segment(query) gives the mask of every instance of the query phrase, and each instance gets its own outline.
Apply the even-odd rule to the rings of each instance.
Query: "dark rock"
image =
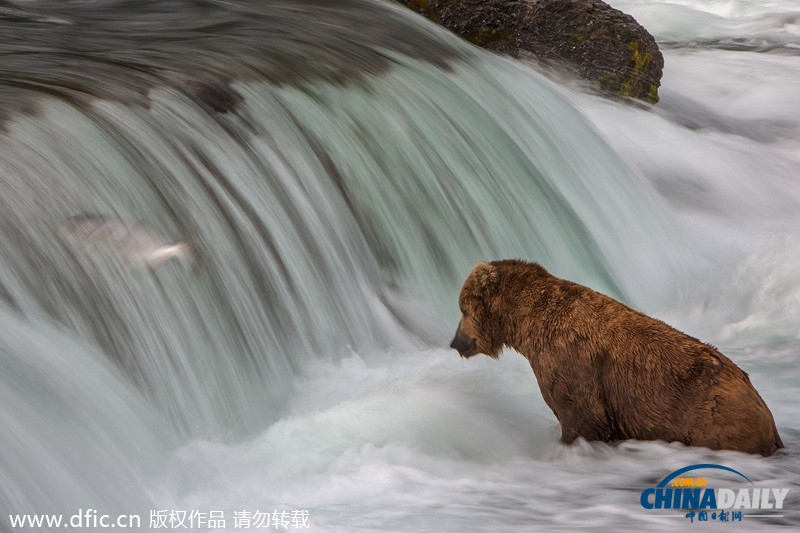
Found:
[[[658,100],[658,93],[664,62],[654,38],[633,17],[613,8],[598,0],[534,0],[529,2],[522,25],[521,47],[529,51],[542,60],[548,62],[566,61],[575,67],[582,78],[598,83],[606,92],[616,95],[646,99],[654,102]]]
[[[187,73],[181,72],[173,72],[165,76],[170,80],[192,100],[209,114],[220,113],[226,113],[233,110],[243,99],[235,90],[230,87],[230,80],[202,72]]]
[[[653,37],[632,17],[598,0],[397,0],[402,3],[475,44],[495,52],[518,57],[531,56],[546,64],[570,71],[600,87],[605,93],[620,97],[632,97],[657,102],[663,66],[663,58]]]
[[[526,1],[500,0],[397,0],[433,21],[447,28],[467,40],[484,48],[500,53],[516,56],[519,48],[519,23],[526,7]]]

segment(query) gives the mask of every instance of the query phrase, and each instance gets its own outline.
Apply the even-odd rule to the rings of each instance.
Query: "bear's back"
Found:
[[[745,372],[713,346],[603,294],[578,284],[553,277],[552,282],[560,311],[548,313],[548,318],[560,317],[547,327],[545,337],[567,361],[531,362],[534,372],[540,367],[559,379],[570,381],[565,387],[538,378],[543,389],[573,391],[593,386],[599,388],[595,393],[581,392],[577,394],[597,419],[605,416],[608,426],[599,433],[609,436],[601,440],[633,439],[677,441],[692,445],[770,455],[782,446],[772,415]],[[550,392],[548,403],[573,402],[575,398],[568,393],[557,394]],[[592,420],[589,438],[595,438],[597,420]],[[551,405],[554,409],[563,412],[577,406]],[[538,345],[536,357],[544,357],[544,346]]]

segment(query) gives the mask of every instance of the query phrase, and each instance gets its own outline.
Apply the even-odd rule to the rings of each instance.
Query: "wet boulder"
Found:
[[[516,57],[532,57],[545,64],[576,75],[597,87],[607,94],[619,97],[631,97],[656,102],[663,68],[663,58],[653,37],[632,17],[598,0],[397,0],[402,3],[475,44],[495,52]]]

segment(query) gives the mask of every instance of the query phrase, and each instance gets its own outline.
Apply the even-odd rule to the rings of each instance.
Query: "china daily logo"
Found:
[[[779,517],[789,488],[756,488],[750,479],[741,473],[731,468],[714,464],[696,464],[672,472],[654,487],[643,490],[640,498],[641,506],[648,510],[669,509],[680,509],[689,511],[684,516],[692,521],[741,521],[743,517]],[[733,473],[740,477],[744,487],[736,488],[713,488],[707,486],[708,477],[698,477],[694,471],[707,469],[721,470]]]

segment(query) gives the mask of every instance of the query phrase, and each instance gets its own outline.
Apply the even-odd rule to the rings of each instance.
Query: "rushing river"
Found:
[[[330,531],[658,531],[676,527],[750,531],[800,527],[800,68],[800,8],[796,1],[694,0],[610,2],[635,16],[660,41],[666,62],[658,106],[639,106],[595,96],[578,84],[552,82],[527,65],[475,49],[397,4],[369,0],[157,1],[31,2],[0,2],[0,531],[14,514],[63,515],[65,523],[79,511],[141,517],[141,529],[178,529],[243,531],[283,520],[289,530]],[[717,346],[745,370],[772,411],[786,448],[771,459],[653,442],[559,444],[559,424],[544,403],[526,360],[516,354],[463,360],[447,346],[458,319],[457,293],[475,261],[505,257],[537,260],[557,275],[594,287]],[[733,523],[688,521],[680,511],[647,511],[639,495],[673,471],[692,464],[722,464],[745,474],[758,487],[789,487],[783,510]],[[108,246],[76,247],[62,232],[65,220],[89,214],[191,243],[198,262],[191,273],[172,260],[155,271],[134,267]]]

